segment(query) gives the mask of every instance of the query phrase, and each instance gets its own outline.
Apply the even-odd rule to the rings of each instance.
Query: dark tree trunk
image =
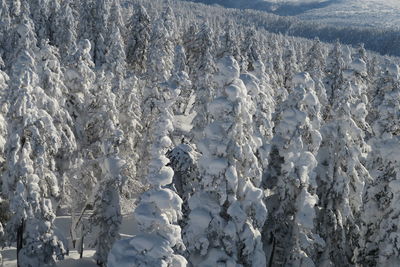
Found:
[[[22,220],[21,225],[18,227],[17,232],[17,266],[20,267],[21,267],[19,260],[19,254],[21,250],[23,247],[23,238],[24,226],[25,222],[26,221]]]
[[[80,245],[80,259],[84,258],[83,257],[83,251],[84,247],[83,243],[84,241],[84,235],[82,231],[82,233]]]

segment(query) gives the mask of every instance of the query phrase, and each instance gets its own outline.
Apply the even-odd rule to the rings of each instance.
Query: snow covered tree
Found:
[[[271,163],[266,183],[270,193],[266,201],[270,214],[265,227],[265,234],[264,239],[267,243],[268,261],[277,266],[317,266],[316,256],[325,243],[316,232],[314,221],[316,214],[315,206],[319,200],[315,191],[317,187],[314,170],[317,165],[316,155],[321,142],[321,136],[319,132],[320,112],[320,104],[314,90],[314,83],[308,73],[299,73],[292,78],[295,86],[291,91],[278,116],[278,122],[275,128],[275,135],[272,141]],[[275,158],[281,158],[279,162],[274,162]]]
[[[395,266],[399,264],[400,247],[398,246],[399,234],[397,230],[399,211],[397,205],[399,193],[399,178],[400,156],[398,152],[400,148],[398,135],[391,138],[385,138],[382,140],[374,140],[373,145],[374,150],[373,154],[369,159],[373,162],[374,180],[368,184],[367,191],[364,198],[364,204],[362,218],[361,233],[363,238],[360,240],[361,246],[357,259],[357,263],[367,266]]]
[[[7,50],[8,52],[10,48],[7,39],[8,39],[10,35],[11,21],[9,9],[8,5],[6,0],[1,0],[0,3],[0,42],[1,46],[0,51],[0,58],[4,58],[5,60],[5,55],[3,55]]]
[[[279,44],[277,40],[274,40],[274,42],[272,45],[273,51],[275,51],[273,61],[273,66],[274,70],[277,75],[277,80],[276,82],[278,87],[284,87],[284,75],[283,75],[285,72],[283,58],[283,47]],[[284,97],[282,97],[282,101],[284,101]]]
[[[177,24],[177,20],[175,16],[174,12],[171,7],[167,6],[161,15],[161,18],[163,21],[164,26],[169,34],[169,41],[171,42],[175,42],[177,38],[178,40]]]
[[[284,79],[283,84],[284,82],[284,87],[288,90],[293,87],[292,82],[292,78],[298,71],[299,73],[299,68],[297,62],[296,52],[295,49],[292,44],[287,41],[286,40],[285,48],[283,56],[284,68]]]
[[[117,95],[118,104],[117,108],[119,112],[118,113],[119,118],[118,119],[120,128],[124,134],[124,138],[121,142],[120,147],[120,152],[124,159],[127,160],[127,165],[129,165],[129,176],[137,182],[137,178],[138,170],[137,170],[140,153],[138,150],[142,141],[141,137],[142,135],[141,113],[140,100],[141,100],[136,77],[134,76],[130,79],[126,79],[124,90]],[[128,189],[125,193],[131,194]],[[127,183],[133,182],[131,178]]]
[[[256,38],[256,31],[253,27],[245,33],[244,46],[241,50],[244,57],[244,60],[241,65],[242,70],[246,70],[250,72],[254,71],[254,62],[260,60],[260,53],[258,45],[258,41]]]
[[[362,248],[359,253],[358,262],[365,265],[373,265],[392,266],[397,265],[400,251],[396,243],[399,234],[393,230],[396,229],[398,209],[394,206],[397,200],[399,178],[397,174],[400,166],[399,153],[398,120],[399,116],[398,112],[400,104],[398,95],[400,91],[399,82],[400,72],[398,66],[392,63],[387,62],[383,76],[378,82],[379,88],[377,93],[374,98],[373,106],[377,106],[376,108],[377,112],[373,116],[375,122],[374,127],[374,137],[368,140],[372,147],[371,152],[368,158],[368,166],[374,178],[371,182],[367,184],[364,200],[364,205],[362,217],[362,235],[366,237],[363,239]]]
[[[357,125],[354,119],[355,115],[359,121],[365,120],[366,112],[353,113],[352,107],[354,91],[352,85],[348,78],[352,76],[350,71],[342,71],[341,78],[336,79],[343,81],[339,88],[333,88],[334,95],[330,119],[321,129],[323,139],[318,157],[318,195],[320,200],[319,205],[321,209],[318,215],[318,232],[326,242],[326,247],[319,259],[320,264],[349,265],[355,264],[360,244],[360,216],[365,185],[371,178],[363,163],[371,148],[364,142],[364,133]]]
[[[114,25],[119,28],[118,29],[122,36],[125,36],[126,32],[126,29],[123,17],[122,15],[121,4],[119,0],[112,0],[112,2],[110,8],[110,14],[108,20],[108,25],[107,27],[110,32],[111,29],[111,32],[115,32],[115,29],[113,29]]]
[[[399,123],[400,118],[397,110],[400,104],[398,99],[398,95],[400,90],[400,78],[398,65],[388,62],[387,62],[383,68],[384,70],[382,76],[377,82],[377,91],[372,97],[371,105],[372,109],[370,121],[373,121],[373,132],[376,137],[389,134],[394,135],[400,135],[400,130]]]
[[[137,74],[142,74],[146,72],[147,52],[149,46],[151,27],[151,23],[150,18],[145,8],[141,4],[135,8],[135,11],[130,19],[127,29],[129,33],[129,37],[127,45],[127,61],[133,68]]]
[[[168,151],[167,156],[170,161],[170,164],[174,172],[173,183],[175,189],[177,193],[183,201],[183,216],[187,217],[188,205],[187,201],[190,197],[199,187],[198,160],[200,156],[200,153],[196,151],[194,146],[190,144],[184,142],[171,149],[173,150]],[[187,218],[185,218],[183,218],[184,224],[180,226],[186,225]]]
[[[89,99],[91,95],[90,89],[95,79],[95,73],[91,70],[94,66],[90,53],[91,47],[90,40],[85,39],[80,41],[78,49],[71,55],[67,59],[67,69],[64,76],[65,81],[64,82],[68,90],[68,94],[67,104],[71,115],[74,120],[76,128],[75,131],[77,138],[82,141],[83,139],[83,125],[86,116],[84,110],[86,105],[85,101]]]
[[[364,196],[360,230],[361,231],[360,246],[357,257],[357,263],[368,266],[394,266],[399,263],[398,260],[400,251],[397,244],[398,234],[395,229],[397,224],[398,209],[394,206],[399,192],[398,188],[399,178],[397,174],[399,167],[399,139],[397,136],[387,137],[380,139],[376,138],[369,140],[373,148],[371,154],[368,159],[370,171],[374,174],[373,180],[366,184],[366,191]]]
[[[175,91],[179,91],[179,95],[173,107],[174,114],[178,115],[187,114],[189,110],[189,102],[193,94],[192,88],[192,84],[189,78],[188,73],[188,68],[186,64],[186,55],[183,46],[179,45],[175,47],[173,68],[171,76],[168,82],[170,87],[175,89]]]
[[[56,17],[55,18],[55,23],[56,27],[55,28],[54,37],[55,43],[59,49],[61,57],[64,58],[68,55],[74,53],[76,49],[78,20],[78,15],[75,10],[71,6],[71,0],[63,1]]]
[[[69,176],[67,190],[69,191],[71,212],[73,222],[71,226],[71,231],[74,246],[76,243],[78,228],[82,227],[80,218],[84,213],[88,206],[93,192],[93,186],[97,180],[90,166],[93,158],[91,147],[92,141],[98,133],[93,130],[94,135],[90,135],[90,125],[87,124],[89,120],[89,115],[87,111],[93,98],[92,88],[95,81],[95,75],[91,68],[95,67],[90,54],[91,45],[89,40],[85,39],[80,41],[78,49],[66,59],[67,63],[64,79],[64,83],[68,90],[66,98],[67,104],[67,108],[73,120],[74,126],[73,131],[77,142],[78,152],[75,156],[75,161],[71,165],[71,175]],[[76,214],[80,214],[78,218],[74,218]],[[86,168],[81,168],[85,164]]]
[[[342,71],[345,67],[345,63],[343,58],[343,54],[341,46],[339,42],[336,42],[332,50],[330,51],[326,61],[326,65],[325,72],[326,73],[325,86],[329,104],[332,105],[334,101],[337,97],[337,93],[334,91],[342,86],[343,81],[342,80]]]
[[[48,22],[46,22],[50,25],[48,26],[49,30],[48,36],[45,38],[43,39],[49,39],[49,42],[53,45],[55,45],[55,34],[57,26],[56,24],[57,20],[57,16],[61,7],[61,1],[56,1],[58,0],[54,1],[49,1],[48,6]]]
[[[8,75],[0,70],[0,98],[3,99],[0,103],[0,173],[3,174],[5,170],[6,164],[5,152],[5,148],[7,136],[7,122],[5,116],[6,116],[8,106],[5,100],[7,95],[8,83],[9,78]],[[5,247],[5,234],[3,225],[8,221],[8,217],[10,214],[10,209],[4,204],[9,202],[3,199],[4,198],[8,199],[8,195],[4,193],[3,188],[3,182],[1,179],[0,186],[0,215],[1,213],[0,220],[0,245]],[[0,252],[0,265],[3,264],[2,260],[2,256]]]
[[[21,0],[17,0],[15,1],[11,1],[10,4],[9,8],[10,10],[10,15],[14,18],[15,18],[21,15],[21,11],[22,7]]]
[[[366,108],[369,106],[368,91],[369,91],[368,86],[369,83],[367,79],[367,66],[365,61],[361,58],[354,56],[354,59],[350,63],[348,69],[343,72],[345,80],[348,80],[351,84],[353,95],[352,107],[352,111],[353,117],[359,128],[361,128],[366,134],[370,135],[371,129],[370,125],[367,123],[365,119],[368,113]]]
[[[57,2],[57,1],[35,0],[34,0],[29,1],[29,2],[31,17],[34,23],[35,27],[36,35],[40,43],[42,41],[40,40],[48,39],[50,34],[51,28],[50,30],[51,25],[49,24],[50,8],[50,3],[53,2]]]
[[[196,266],[214,266],[218,264],[224,264],[228,266],[242,265],[247,266],[266,266],[264,251],[262,247],[260,231],[268,214],[264,204],[262,191],[251,182],[262,178],[257,159],[254,154],[258,144],[252,139],[251,128],[247,123],[251,124],[251,115],[247,109],[250,99],[243,83],[239,78],[239,65],[232,57],[222,58],[218,65],[219,89],[215,98],[209,105],[211,121],[205,129],[205,137],[198,146],[203,155],[199,160],[199,170],[202,177],[200,181],[201,190],[195,193],[189,200],[189,206],[190,210],[188,224],[183,235],[188,248],[191,263]]]
[[[254,117],[253,116],[254,126],[254,131],[257,137],[262,139],[263,145],[258,152],[259,162],[266,168],[269,151],[269,144],[272,138],[273,132],[273,127],[272,116],[276,108],[275,93],[272,86],[276,87],[276,83],[271,80],[275,79],[274,75],[267,74],[267,70],[265,65],[262,60],[260,44],[256,37],[256,33],[255,29],[251,29],[246,32],[245,41],[246,45],[244,54],[247,58],[247,71],[240,76],[245,84],[252,99],[255,104]]]
[[[94,62],[97,67],[101,67],[105,62],[105,55],[107,52],[107,50],[104,38],[102,34],[100,32],[96,37],[95,41],[94,54]]]
[[[196,94],[196,100],[193,107],[197,114],[193,121],[193,126],[192,130],[194,137],[198,140],[202,138],[204,128],[208,122],[207,113],[207,103],[209,103],[212,98],[214,93],[213,91],[216,86],[212,76],[215,72],[215,61],[213,57],[213,32],[207,24],[203,24],[200,29],[196,34],[193,39],[189,40],[189,42],[185,44],[188,57],[188,65],[191,66],[189,74],[192,82],[193,88]]]
[[[142,128],[139,122],[141,117],[140,103],[140,95],[137,77],[127,71],[127,67],[125,49],[123,38],[121,35],[120,28],[116,22],[110,22],[111,31],[110,42],[106,56],[106,64],[104,67],[106,74],[111,81],[111,89],[116,98],[115,101],[116,115],[118,116],[119,126],[120,130],[124,133],[124,137],[119,147],[120,153],[128,163],[130,170],[130,175],[132,178],[136,176],[136,169],[135,169],[139,154],[137,150],[139,139],[141,135],[140,131]]]
[[[91,44],[91,48],[94,49],[95,47],[95,38],[97,33],[96,28],[97,30],[96,12],[95,10],[97,5],[95,4],[100,1],[78,1],[74,0],[75,7],[78,12],[79,16],[78,18],[79,22],[78,27],[78,35],[80,39],[84,39],[89,40]],[[93,55],[93,49],[89,52]]]
[[[58,210],[66,199],[66,192],[65,188],[66,180],[69,174],[69,170],[73,155],[77,148],[75,137],[73,133],[73,122],[66,108],[65,98],[67,93],[67,90],[62,81],[63,79],[63,75],[58,57],[58,52],[56,48],[48,44],[48,42],[44,40],[41,45],[39,53],[37,53],[38,70],[40,81],[40,85],[43,90],[40,101],[42,108],[46,110],[53,118],[55,127],[60,134],[61,141],[63,145],[58,148],[58,152],[54,155],[55,159],[52,167],[52,171],[56,171],[57,184],[60,189],[59,194],[55,200],[56,207]]]
[[[305,71],[308,72],[315,83],[315,90],[318,96],[322,109],[322,115],[325,116],[328,100],[325,86],[324,82],[325,74],[324,70],[325,62],[325,58],[323,48],[321,43],[317,37],[314,41],[313,45],[308,52],[307,56],[308,60],[305,66]]]
[[[109,17],[110,17],[110,9],[111,3],[110,5],[110,0],[98,0],[100,1],[95,1],[95,5],[93,9],[94,11],[96,20],[95,25],[96,28],[94,33],[101,34],[107,33]]]
[[[94,45],[93,50],[93,60],[96,66],[102,66],[105,62],[105,55],[107,52],[107,47],[105,37],[108,37],[109,35],[108,21],[110,16],[110,0],[101,0],[95,2],[95,6],[93,8],[95,22],[94,23],[94,27],[93,32],[94,36],[93,45]]]
[[[254,134],[262,144],[258,149],[257,154],[258,160],[265,170],[268,165],[268,158],[270,147],[270,143],[273,136],[273,128],[272,115],[275,110],[275,103],[273,97],[271,96],[272,90],[265,79],[264,81],[258,79],[253,75],[249,73],[245,73],[240,75],[241,80],[243,81],[254,104],[252,107],[247,107],[253,112]],[[264,65],[260,62],[253,62],[253,66],[257,69],[265,70]]]
[[[147,180],[151,188],[142,194],[134,211],[134,215],[137,220],[140,233],[129,239],[122,240],[115,243],[110,253],[108,260],[108,266],[112,267],[129,265],[140,266],[186,266],[187,261],[175,251],[185,248],[181,239],[181,229],[177,222],[182,216],[181,208],[182,204],[182,199],[173,191],[164,186],[172,183],[173,175],[173,169],[167,165],[169,161],[165,154],[172,143],[169,135],[173,129],[170,110],[173,99],[167,99],[161,100],[156,107],[159,113],[158,118],[154,125],[152,133],[154,142],[151,151],[151,158],[148,171]],[[169,92],[163,93],[167,97]]]
[[[164,98],[163,92],[167,86],[168,89],[168,79],[170,78],[173,65],[173,53],[174,49],[172,40],[173,32],[170,32],[171,27],[167,28],[165,23],[166,17],[170,16],[169,11],[167,10],[154,22],[151,34],[150,43],[147,53],[146,72],[144,76],[144,83],[141,89],[142,104],[141,107],[141,114],[146,117],[143,119],[142,130],[141,134],[145,141],[141,143],[141,152],[138,170],[143,172],[139,175],[145,178],[147,169],[146,167],[150,159],[151,155],[150,147],[153,141],[152,136],[153,127],[159,113],[157,106],[160,100]],[[178,92],[174,90],[170,91],[178,95]]]
[[[169,79],[173,66],[174,40],[173,38],[175,33],[173,32],[175,28],[174,23],[173,25],[174,19],[171,9],[168,9],[161,14],[161,15],[153,24],[152,30],[151,32],[150,43],[147,56],[146,68],[147,72],[147,79],[151,82],[164,82]],[[171,22],[172,25],[169,25],[165,22]]]
[[[112,25],[110,40],[107,53],[105,56],[105,61],[107,64],[106,69],[110,71],[113,76],[112,81],[112,91],[118,95],[120,91],[124,89],[124,81],[126,73],[126,59],[124,43],[119,29],[116,24]]]
[[[0,172],[2,173],[3,169],[5,165],[5,153],[4,155],[7,135],[7,122],[5,117],[6,117],[8,109],[8,105],[6,99],[7,99],[8,89],[9,76],[4,72],[0,70],[0,99],[2,99],[0,102]],[[0,196],[1,198],[1,193]]]
[[[284,54],[282,47],[276,42],[275,42],[273,47],[276,52],[275,51],[273,62],[273,68],[276,75],[275,80],[276,87],[274,88],[275,90],[274,94],[275,98],[276,106],[276,115],[281,105],[286,99],[288,95],[288,91],[285,86],[285,64],[283,60],[283,52]],[[274,123],[276,121],[275,117],[274,115],[273,119]]]
[[[18,265],[23,266],[38,266],[48,264],[53,265],[57,259],[62,259],[65,252],[63,244],[54,233],[54,222],[55,216],[50,198],[56,197],[59,191],[55,174],[54,158],[61,144],[60,134],[55,127],[49,106],[53,103],[38,85],[38,77],[36,73],[36,63],[32,55],[38,52],[36,45],[35,36],[31,23],[25,21],[18,26],[21,41],[16,60],[12,68],[12,84],[10,84],[10,91],[7,97],[11,104],[6,117],[10,122],[6,148],[6,158],[7,163],[4,178],[3,190],[7,194],[10,201],[11,216],[6,226],[7,242],[17,242],[17,249]]]
[[[237,62],[242,62],[241,53],[240,48],[237,42],[238,38],[235,34],[234,29],[234,25],[228,23],[228,24],[225,28],[225,33],[221,36],[220,45],[219,51],[217,55],[218,58],[222,58],[228,56],[233,56]]]
[[[97,79],[97,85],[96,98],[92,100],[89,111],[91,114],[87,125],[91,125],[90,130],[94,140],[101,140],[103,141],[91,143],[95,146],[92,154],[96,163],[94,167],[98,169],[98,188],[94,198],[94,209],[90,219],[90,227],[95,233],[95,239],[92,245],[96,247],[96,253],[94,257],[100,266],[106,265],[108,254],[113,244],[119,237],[119,229],[122,219],[121,212],[120,195],[121,187],[126,181],[126,177],[124,173],[125,161],[119,156],[119,146],[123,139],[123,133],[118,127],[118,116],[116,106],[116,97],[111,91],[111,86],[104,74],[100,73]],[[93,136],[96,131],[97,136]]]

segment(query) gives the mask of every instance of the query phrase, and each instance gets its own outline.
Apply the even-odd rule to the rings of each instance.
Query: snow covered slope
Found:
[[[398,27],[400,20],[400,1],[396,0],[270,0],[266,1],[260,0],[253,0],[249,1],[241,0],[191,0],[195,2],[202,2],[208,4],[216,4],[228,7],[261,10],[283,16],[294,16],[302,19],[325,23],[333,25],[369,27]]]
[[[299,18],[307,20],[315,20],[326,23],[338,25],[349,25],[365,27],[365,26],[382,27],[398,27],[400,20],[400,1],[396,0],[343,0],[341,1],[336,1],[324,7],[309,10],[303,13],[298,15]]]

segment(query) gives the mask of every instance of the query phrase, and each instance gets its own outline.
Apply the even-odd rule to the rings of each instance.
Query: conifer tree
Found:
[[[183,206],[184,216],[187,216],[186,212],[188,211],[187,202],[190,197],[199,187],[198,160],[200,156],[200,153],[196,151],[195,147],[188,143],[183,142],[175,147],[166,154],[168,158],[174,171],[173,183],[177,193],[182,199],[184,201]]]
[[[115,29],[113,29],[114,25],[118,27],[119,31],[122,36],[125,36],[126,32],[126,28],[122,14],[121,5],[120,1],[118,0],[112,0],[112,2],[110,8],[110,14],[108,20],[108,25],[107,27],[110,32],[111,29],[111,32],[115,32]]]
[[[107,69],[113,74],[112,81],[112,91],[118,95],[123,90],[125,85],[124,81],[126,73],[126,59],[124,43],[119,29],[116,24],[112,25],[110,40],[107,53],[105,56],[105,61],[107,64]]]
[[[121,188],[126,181],[126,177],[124,173],[125,161],[119,156],[119,147],[123,139],[123,132],[117,127],[119,126],[116,105],[116,97],[111,91],[111,85],[103,73],[99,73],[97,80],[97,87],[96,98],[90,105],[90,113],[93,114],[89,120],[89,124],[93,125],[93,130],[98,134],[95,139],[102,140],[101,143],[94,143],[95,147],[93,152],[96,162],[96,167],[99,173],[98,182],[98,188],[93,200],[94,210],[89,220],[91,224],[91,228],[95,233],[95,239],[92,245],[96,247],[96,253],[94,257],[100,266],[105,266],[107,261],[108,254],[114,242],[119,239],[119,230],[122,220],[121,211],[120,194]]]
[[[377,82],[381,87],[375,96],[373,106],[378,105],[377,109],[377,113],[373,115],[375,123],[374,128],[374,137],[368,140],[372,147],[371,153],[368,158],[368,168],[374,175],[373,180],[366,185],[366,192],[364,198],[361,230],[363,238],[361,244],[361,248],[358,258],[359,264],[370,265],[386,265],[395,264],[399,254],[399,250],[395,243],[398,235],[394,230],[397,223],[395,219],[398,213],[398,209],[394,206],[398,195],[398,184],[399,154],[398,121],[399,93],[399,79],[400,73],[398,65],[386,63],[383,77]]]
[[[6,55],[3,54],[10,49],[8,41],[7,41],[10,36],[11,22],[9,7],[6,0],[1,0],[0,3],[0,42],[1,46],[0,51],[0,58],[5,59],[6,59]]]
[[[84,226],[81,219],[87,208],[92,196],[93,190],[93,186],[96,182],[96,177],[91,167],[93,158],[91,145],[98,133],[88,123],[90,114],[86,113],[93,97],[92,88],[95,81],[95,73],[91,70],[94,66],[90,53],[91,45],[89,40],[85,39],[80,41],[78,49],[66,59],[67,63],[67,70],[65,71],[64,82],[68,90],[67,97],[67,108],[75,126],[73,131],[76,138],[78,151],[75,157],[75,162],[72,163],[70,168],[75,171],[70,175],[68,182],[68,188],[70,199],[71,214],[72,218],[71,233],[74,247],[80,234],[81,241],[84,235],[79,229]],[[88,168],[81,168],[84,164]],[[75,217],[78,213],[79,217]]]
[[[32,55],[38,52],[32,24],[29,20],[23,20],[22,24],[18,25],[19,33],[21,38],[16,61],[13,65],[11,89],[7,97],[12,104],[8,111],[7,118],[10,122],[6,148],[7,165],[4,175],[3,189],[10,199],[10,205],[11,217],[7,224],[7,242],[17,242],[17,257],[19,266],[38,266],[46,264],[55,264],[56,259],[62,259],[65,252],[63,244],[54,233],[54,222],[55,216],[52,206],[51,198],[56,197],[59,192],[54,165],[54,158],[61,144],[60,134],[55,127],[49,106],[53,103],[39,87],[36,62]]]
[[[128,259],[136,266],[186,266],[187,261],[176,252],[185,248],[181,239],[181,231],[180,227],[177,223],[182,216],[181,208],[182,204],[182,199],[173,191],[164,186],[172,183],[173,175],[174,174],[172,168],[166,165],[170,162],[165,155],[172,142],[169,136],[173,128],[171,118],[170,108],[174,98],[168,98],[169,91],[163,93],[167,97],[165,100],[160,99],[155,108],[158,110],[158,119],[154,122],[152,134],[153,144],[151,150],[151,159],[148,166],[147,180],[151,188],[142,194],[134,211],[134,215],[137,219],[140,233],[132,238],[119,241],[115,243],[108,258],[108,266],[112,267],[120,266]]]
[[[76,150],[76,141],[73,132],[73,122],[66,108],[65,98],[67,90],[62,81],[63,77],[60,64],[58,60],[58,52],[56,48],[52,46],[44,39],[41,44],[40,50],[37,54],[38,70],[40,80],[39,83],[42,90],[39,103],[48,114],[53,117],[54,122],[54,126],[60,134],[61,141],[63,145],[58,148],[58,152],[53,155],[55,159],[51,159],[51,170],[55,176],[51,178],[57,180],[57,184],[59,188],[59,192],[57,192],[56,197],[52,199],[55,208],[58,210],[66,199],[66,177],[68,177],[69,169],[73,155]],[[51,174],[44,173],[45,177]]]
[[[342,80],[342,72],[345,66],[345,62],[344,62],[342,49],[340,43],[336,42],[332,50],[330,51],[326,61],[326,69],[325,67],[326,78],[325,82],[327,95],[329,104],[332,105],[336,97],[337,99],[337,94],[335,91],[342,86],[343,81]]]
[[[174,39],[173,40],[175,27],[174,24],[174,18],[171,10],[167,8],[161,15],[159,19],[154,22],[151,34],[150,40],[150,44],[147,56],[146,69],[149,77],[147,78],[152,82],[164,82],[169,79],[173,67]]]
[[[315,192],[316,188],[315,174],[314,170],[317,165],[317,161],[315,157],[321,142],[321,136],[319,132],[320,112],[320,104],[314,90],[314,83],[308,73],[299,73],[292,78],[295,86],[291,91],[278,116],[278,122],[275,128],[275,135],[272,141],[271,162],[269,171],[270,175],[267,179],[267,184],[272,193],[267,198],[267,206],[271,212],[265,227],[265,235],[264,240],[268,240],[268,261],[274,265],[307,266],[316,266],[316,256],[324,244],[320,237],[316,232],[314,221],[316,214],[315,206],[319,200]],[[280,162],[274,162],[274,157],[280,158]]]
[[[225,33],[221,36],[220,45],[219,51],[217,55],[218,58],[222,58],[228,56],[233,56],[237,62],[242,62],[241,55],[240,47],[238,45],[237,41],[238,37],[235,34],[234,29],[234,25],[233,25],[229,23],[228,24],[225,29]]]
[[[316,37],[312,46],[308,52],[307,57],[308,57],[308,61],[305,66],[305,71],[308,72],[315,83],[315,90],[318,96],[322,109],[322,114],[325,118],[326,113],[326,109],[328,102],[326,90],[324,82],[325,74],[324,70],[325,62],[325,58],[324,53],[321,42]]]
[[[318,178],[318,195],[320,199],[319,227],[318,231],[325,240],[327,244],[324,251],[319,260],[321,264],[350,265],[355,263],[360,244],[360,216],[365,185],[371,178],[363,163],[368,154],[370,147],[364,142],[364,133],[357,125],[354,119],[355,115],[359,121],[365,120],[366,113],[352,113],[353,94],[351,82],[347,79],[348,75],[343,75],[337,79],[343,81],[342,86],[334,89],[335,95],[330,116],[331,120],[320,129],[323,139],[319,155]]]
[[[189,113],[189,102],[193,94],[192,87],[192,83],[189,78],[188,72],[188,68],[186,64],[186,54],[183,46],[177,45],[175,48],[174,57],[174,61],[173,68],[171,76],[169,80],[169,86],[177,91],[179,90],[179,95],[173,107],[174,114],[179,115],[183,115]]]
[[[221,59],[218,66],[219,84],[220,88],[217,93],[216,97],[209,105],[212,120],[205,130],[205,137],[199,145],[202,155],[199,161],[199,170],[202,177],[200,181],[201,189],[189,199],[190,214],[184,237],[187,244],[191,263],[197,266],[213,266],[219,263],[223,263],[227,265],[265,266],[265,257],[262,247],[260,230],[264,223],[267,213],[265,206],[262,200],[262,191],[253,184],[252,180],[260,179],[260,174],[257,160],[254,155],[255,147],[247,125],[252,119],[247,109],[249,98],[243,83],[239,78],[239,64],[231,57]]]
[[[164,98],[163,92],[166,86],[168,89],[168,80],[170,77],[173,64],[173,52],[174,50],[172,37],[174,33],[169,31],[172,27],[167,28],[165,22],[167,17],[171,15],[167,9],[154,23],[151,34],[151,44],[148,49],[146,68],[146,82],[141,89],[142,102],[141,111],[142,115],[146,117],[142,126],[142,138],[146,138],[144,142],[142,142],[140,160],[138,170],[143,170],[140,176],[146,176],[146,169],[151,153],[149,148],[154,140],[152,140],[152,134],[154,123],[159,115],[157,107],[159,101]]]
[[[135,12],[130,19],[128,25],[127,29],[129,33],[130,38],[128,39],[127,50],[127,61],[134,69],[137,74],[142,74],[146,72],[147,52],[149,46],[151,27],[151,23],[150,18],[145,8],[141,4],[135,8]]]
[[[66,56],[71,54],[75,52],[77,45],[78,15],[76,11],[71,6],[71,0],[63,1],[55,19],[55,26],[56,24],[54,35],[54,41],[60,51],[61,58],[65,58]]]
[[[284,68],[284,86],[288,91],[293,87],[292,82],[292,78],[299,70],[299,68],[297,62],[296,52],[292,44],[287,41],[286,40],[285,48],[283,56]]]
[[[186,44],[186,48],[188,55],[188,65],[192,66],[189,73],[196,95],[196,100],[193,108],[197,113],[193,121],[193,127],[192,131],[196,140],[201,139],[203,130],[208,121],[206,105],[211,100],[214,93],[215,83],[211,76],[215,73],[215,62],[213,56],[213,48],[212,44],[213,36],[213,32],[207,24],[203,24],[200,30],[196,33],[195,37]]]

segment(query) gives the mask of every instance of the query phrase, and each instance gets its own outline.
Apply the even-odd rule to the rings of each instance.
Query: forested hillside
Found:
[[[353,45],[364,43],[366,48],[384,55],[400,56],[399,50],[400,40],[400,28],[398,27],[400,4],[394,0],[381,1],[377,0],[330,0],[317,3],[319,1],[301,1],[293,3],[289,1],[280,1],[276,4],[266,1],[216,0],[182,0],[180,1],[201,2],[215,5],[210,8],[202,6],[208,10],[207,14],[213,14],[218,11],[231,14],[239,24],[266,30],[274,33],[307,38],[318,38],[322,41],[333,43],[339,40],[342,44]],[[199,4],[186,3],[188,9],[192,9]],[[216,4],[220,4],[232,9],[217,8]],[[254,9],[248,11],[246,8]],[[273,14],[285,15],[279,16]],[[247,10],[240,10],[242,8]]]
[[[263,28],[268,20],[268,29],[286,27],[285,18],[248,11],[237,11],[180,1],[144,0],[133,1],[111,0],[0,0],[0,168],[1,174],[0,245],[16,247],[19,266],[52,266],[63,260],[68,250],[67,237],[78,252],[83,250],[83,240],[90,236],[98,265],[111,267],[144,266],[400,266],[400,249],[399,210],[400,184],[400,71],[397,58],[386,58],[365,50],[362,44],[350,48],[338,42],[333,45],[269,32]],[[134,235],[129,238],[119,236],[122,216],[132,212],[137,223]],[[55,228],[55,218],[60,215],[71,216],[70,232],[62,233]]]

